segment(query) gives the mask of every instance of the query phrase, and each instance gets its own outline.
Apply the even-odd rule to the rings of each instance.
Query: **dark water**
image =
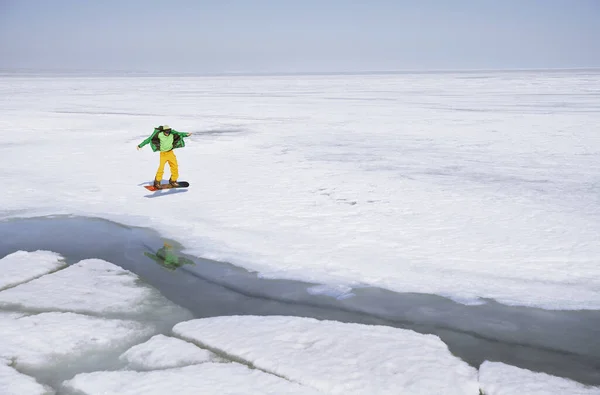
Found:
[[[46,217],[0,221],[0,258],[18,250],[49,250],[62,254],[70,264],[89,258],[101,258],[134,272],[172,301],[188,309],[198,318],[228,315],[289,315],[367,324],[386,325],[439,336],[448,346],[452,353],[477,368],[484,360],[497,361],[527,369],[572,379],[585,384],[600,385],[600,311],[553,311],[531,308],[506,306],[490,301],[484,305],[466,306],[435,295],[393,292],[375,288],[362,288],[353,291],[355,296],[341,300],[328,296],[308,294],[307,290],[312,284],[294,281],[260,279],[255,274],[229,264],[182,255],[176,242],[166,240],[150,229],[128,227],[101,219],[78,217]],[[166,263],[155,255],[165,242],[173,245]]]

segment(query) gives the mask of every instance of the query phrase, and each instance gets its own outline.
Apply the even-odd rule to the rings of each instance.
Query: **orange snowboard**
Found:
[[[184,188],[185,188],[189,187],[189,183],[184,181],[178,181],[179,186],[178,187],[174,187],[169,184],[170,183],[162,184],[161,183],[162,188],[159,190],[171,189]],[[160,189],[155,188],[152,184],[148,185],[144,185],[144,189],[145,188],[150,191],[156,191]]]

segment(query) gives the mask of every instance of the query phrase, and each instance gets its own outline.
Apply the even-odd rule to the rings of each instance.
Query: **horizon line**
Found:
[[[378,70],[332,71],[223,71],[219,72],[169,71],[154,72],[141,70],[107,70],[85,69],[44,69],[22,68],[0,68],[0,76],[13,75],[54,75],[67,76],[71,75],[88,76],[104,75],[109,76],[138,76],[142,77],[163,76],[229,77],[246,76],[294,76],[345,75],[382,75],[405,74],[463,73],[508,72],[557,72],[580,71],[600,71],[600,65],[590,67],[536,67],[526,68],[522,67],[516,68],[463,68],[419,69]]]

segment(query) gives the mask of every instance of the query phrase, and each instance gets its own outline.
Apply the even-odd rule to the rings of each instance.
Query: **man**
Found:
[[[149,143],[153,152],[160,151],[160,163],[154,181],[153,186],[158,189],[162,188],[161,183],[164,172],[164,168],[166,163],[170,165],[171,176],[169,180],[169,184],[174,187],[180,186],[177,182],[178,176],[178,166],[177,159],[173,151],[176,148],[181,148],[185,146],[184,137],[188,137],[192,133],[184,133],[171,129],[167,124],[154,129],[151,136],[137,146],[138,150]]]

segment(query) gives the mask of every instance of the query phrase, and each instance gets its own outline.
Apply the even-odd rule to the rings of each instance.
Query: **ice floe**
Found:
[[[16,367],[23,367],[37,369],[46,367],[47,365],[76,360],[92,353],[123,349],[144,339],[151,335],[151,327],[135,321],[100,318],[73,313],[50,312],[16,318],[12,317],[0,316],[0,332],[2,336],[0,343],[0,357],[13,360]]]
[[[566,379],[549,375],[544,373],[534,372],[516,367],[497,362],[484,361],[479,370],[479,379],[481,387],[485,395],[596,395],[600,395],[600,387],[595,387],[585,386],[579,383]]]
[[[10,366],[10,361],[0,359],[0,394],[5,395],[54,395],[55,391],[52,389],[39,383],[33,378],[17,371],[17,370]]]
[[[111,263],[97,259],[88,259],[51,274],[36,279],[4,291],[0,292],[0,307],[15,307],[29,311],[64,311],[91,314],[114,315],[130,317],[151,315],[160,316],[177,314],[183,310],[164,298],[158,291],[139,281],[138,276]]]
[[[193,319],[183,310],[172,304],[133,274],[106,261],[90,259],[0,292],[0,353],[0,395],[52,395],[56,393],[94,395],[162,395],[167,393],[236,395],[259,394],[411,394],[478,395],[481,388],[486,395],[526,394],[531,395],[600,395],[600,387],[587,387],[574,381],[522,369],[495,362],[485,362],[478,371],[450,353],[447,347],[437,336],[420,334],[413,331],[388,327],[315,320],[310,318],[274,316],[234,316]],[[159,334],[157,324],[149,318],[160,320],[171,336]],[[23,253],[20,259],[37,258],[36,253]],[[328,294],[329,289],[315,288],[316,293]],[[166,318],[161,315],[165,310],[175,312]]]
[[[177,324],[173,332],[182,337],[221,352],[230,357],[241,360],[258,368],[330,394],[440,394],[451,395],[478,394],[477,371],[450,353],[447,347],[438,337],[390,327],[361,325],[294,317],[250,317],[233,316],[194,320]]]
[[[65,266],[61,256],[55,252],[41,251],[30,252],[24,251],[17,251],[0,259],[0,271],[2,275],[0,278],[0,290],[23,283]]]
[[[215,355],[211,352],[200,348],[191,343],[175,338],[160,334],[153,337],[145,343],[137,345],[128,350],[120,356],[120,359],[127,362],[130,368],[137,370],[150,370],[180,367],[207,362],[211,361]]]
[[[86,395],[163,395],[167,394],[188,395],[248,395],[252,394],[271,395],[313,395],[322,394],[321,392],[256,369],[252,369],[237,363],[206,363],[179,368],[146,372],[125,371],[84,373],[62,384],[64,388]]]

